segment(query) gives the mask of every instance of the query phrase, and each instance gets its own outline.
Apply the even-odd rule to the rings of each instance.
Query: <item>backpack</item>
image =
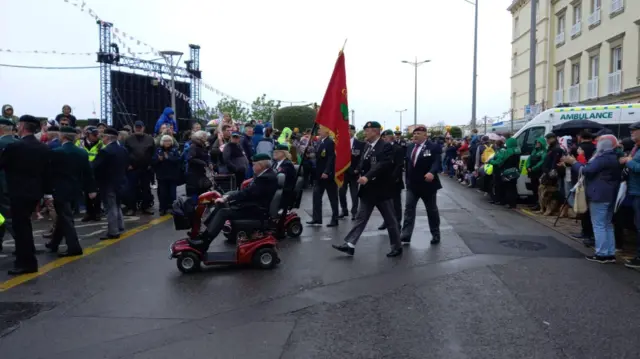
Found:
[[[495,154],[495,152],[493,148],[489,146],[485,145],[485,148],[481,156],[481,159],[482,163],[487,163]]]
[[[275,148],[275,143],[273,139],[269,138],[262,138],[258,143],[256,147],[255,153],[258,154],[263,154],[261,153],[267,154],[270,156],[272,156],[274,148]]]

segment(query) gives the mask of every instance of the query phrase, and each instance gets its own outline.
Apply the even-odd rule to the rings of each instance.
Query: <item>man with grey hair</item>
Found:
[[[5,222],[0,228],[0,252],[2,252],[2,243],[6,230],[15,238],[12,226],[10,211],[10,203],[8,193],[8,187],[6,181],[5,170],[0,170],[0,214],[5,218]],[[18,140],[13,134],[14,124],[10,119],[0,118],[0,151],[2,151],[11,143],[18,141]]]
[[[99,187],[106,199],[107,209],[107,234],[100,240],[106,240],[117,239],[124,230],[124,225],[123,216],[121,208],[121,199],[124,193],[125,187],[127,180],[126,174],[129,163],[129,156],[127,150],[118,143],[118,132],[112,128],[107,128],[104,132],[102,139],[105,146],[101,149],[93,162],[94,173]]]

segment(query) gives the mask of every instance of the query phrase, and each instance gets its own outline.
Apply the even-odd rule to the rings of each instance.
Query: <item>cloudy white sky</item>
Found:
[[[465,124],[470,120],[473,47],[473,6],[463,0],[399,0],[378,3],[365,1],[253,0],[84,0],[100,17],[133,36],[157,48],[188,52],[188,43],[201,44],[201,68],[206,82],[238,99],[250,102],[265,92],[269,98],[290,101],[321,102],[339,49],[347,37],[346,58],[350,108],[354,109],[357,125],[374,120],[391,127],[400,124],[396,110],[408,109],[403,118],[403,126],[413,122],[414,72],[410,65],[402,64],[400,60],[431,59],[431,63],[421,66],[418,72],[418,123],[434,124],[443,121],[449,124]],[[98,45],[98,27],[89,16],[62,0],[0,0],[3,19],[0,23],[0,48],[18,51],[96,52]],[[92,117],[94,107],[99,114],[99,73],[97,69],[81,70],[41,70],[0,67],[0,102],[13,104],[17,115],[29,113],[39,116],[55,117],[63,104],[70,104],[78,118]],[[483,0],[480,4],[478,103],[478,117],[499,115],[509,109],[511,17],[506,8],[511,0]],[[95,56],[73,56],[0,53],[0,63],[33,66],[95,66]],[[219,96],[203,88],[202,97],[209,104],[217,103]],[[129,40],[135,52],[149,51]]]

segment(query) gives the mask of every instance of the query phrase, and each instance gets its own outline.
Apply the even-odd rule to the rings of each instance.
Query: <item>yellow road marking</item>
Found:
[[[0,283],[0,292],[2,292],[26,282],[43,275],[54,269],[61,267],[67,264],[88,256],[105,248],[121,241],[125,239],[166,221],[171,218],[171,215],[166,215],[153,220],[148,223],[131,229],[123,233],[118,239],[103,241],[89,247],[83,249],[83,255],[81,256],[59,258],[40,267],[38,272],[34,273],[17,276],[2,283]]]

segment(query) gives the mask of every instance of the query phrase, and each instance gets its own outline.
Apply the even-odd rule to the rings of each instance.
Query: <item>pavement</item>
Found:
[[[421,358],[545,358],[640,358],[639,335],[635,329],[640,319],[640,274],[619,265],[600,265],[582,259],[589,251],[578,243],[516,211],[490,205],[482,195],[443,178],[444,188],[438,195],[441,218],[442,243],[432,247],[424,208],[419,210],[413,241],[400,258],[385,258],[389,246],[387,233],[376,229],[382,220],[376,210],[352,258],[331,249],[331,243],[340,243],[352,223],[343,219],[338,228],[305,227],[301,237],[280,242],[282,263],[273,270],[227,267],[208,268],[193,275],[181,275],[168,257],[168,245],[185,234],[174,231],[171,221],[157,219],[120,241],[0,292],[0,356],[13,359],[32,358],[185,358]],[[311,209],[310,193],[305,193],[300,214],[305,222]],[[214,246],[226,246],[220,238]],[[327,224],[330,210],[323,212]]]

